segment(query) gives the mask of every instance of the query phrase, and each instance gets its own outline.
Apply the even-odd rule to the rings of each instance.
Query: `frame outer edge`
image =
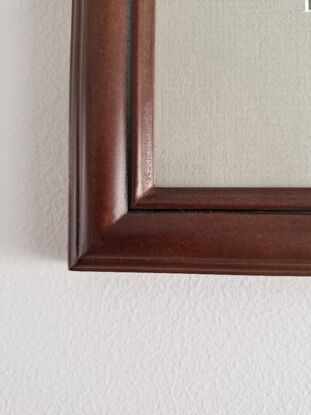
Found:
[[[70,269],[77,261],[78,257],[79,223],[78,219],[79,183],[79,171],[78,167],[79,151],[79,128],[78,124],[79,116],[79,103],[80,99],[79,94],[80,65],[81,45],[81,1],[76,0],[72,0],[71,57],[70,82],[70,99],[69,122],[69,206],[68,253],[68,263]]]

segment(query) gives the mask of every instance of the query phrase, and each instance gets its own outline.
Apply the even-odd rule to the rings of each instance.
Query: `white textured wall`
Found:
[[[68,62],[70,11],[70,0],[1,0],[0,5],[1,95],[0,212],[0,415],[187,415],[191,414],[234,415],[309,415],[311,410],[311,279],[285,278],[176,276],[69,273],[66,269]]]

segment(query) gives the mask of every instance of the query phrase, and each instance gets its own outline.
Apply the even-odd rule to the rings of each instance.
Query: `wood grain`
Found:
[[[131,135],[131,155],[132,167],[131,171],[132,175],[131,179],[132,189],[132,203],[134,206],[136,202],[143,197],[148,190],[153,187],[153,131],[154,109],[154,48],[155,26],[155,5],[153,1],[147,0],[141,0],[133,2],[133,29],[132,62],[132,77],[131,122],[132,126]]]
[[[153,212],[148,214],[143,213],[128,213],[102,238],[100,243],[77,263],[77,268],[83,270],[105,270],[157,272],[208,273],[278,275],[310,275],[311,269],[311,221],[309,215],[248,214],[226,213]]]
[[[109,229],[127,211],[126,152],[126,66],[128,5],[126,0],[103,1],[99,0],[88,1],[74,0],[74,8],[71,88],[70,179],[70,240],[69,263],[73,263],[96,243],[103,233]]]
[[[140,198],[136,202],[135,209],[156,210],[176,210],[180,209],[187,210],[220,210],[271,211],[311,211],[311,188],[209,188],[169,188],[153,187]]]

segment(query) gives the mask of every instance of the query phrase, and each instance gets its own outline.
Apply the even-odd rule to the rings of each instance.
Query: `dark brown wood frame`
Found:
[[[153,184],[153,98],[155,11],[155,0],[73,0],[73,13],[70,130],[70,183],[69,268],[75,270],[250,274],[275,275],[311,275],[311,189],[305,189],[169,188],[156,188]]]

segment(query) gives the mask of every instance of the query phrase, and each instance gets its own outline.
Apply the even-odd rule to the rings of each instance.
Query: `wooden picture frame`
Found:
[[[247,274],[274,275],[311,275],[311,188],[277,188],[271,189],[243,188],[158,188],[153,186],[153,132],[155,0],[74,0],[73,6],[70,130],[70,187],[69,266],[70,270],[168,272],[181,273]]]

